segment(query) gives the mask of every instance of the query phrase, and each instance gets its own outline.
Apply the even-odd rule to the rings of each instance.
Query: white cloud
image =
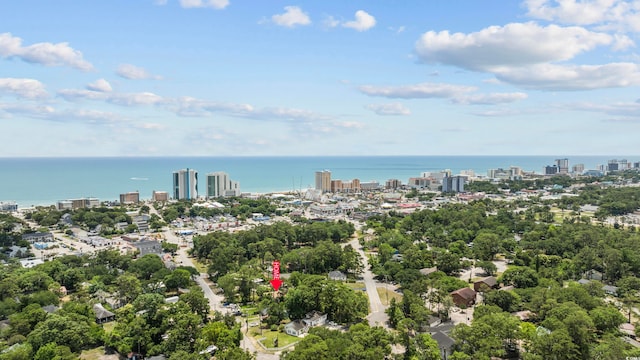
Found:
[[[62,89],[56,93],[67,101],[88,100],[99,100],[106,101],[113,104],[124,106],[153,105],[165,104],[170,101],[158,95],[149,92],[133,93],[109,93],[97,91],[70,89]]]
[[[566,65],[544,64],[535,65],[528,68],[505,69],[495,74],[499,80],[527,88],[545,90],[567,91],[576,90],[586,90],[604,88],[626,87],[640,85],[640,65],[632,63],[612,63],[603,65]]]
[[[621,41],[606,33],[595,32],[579,27],[562,27],[555,25],[551,25],[543,27],[533,22],[526,23],[513,23],[502,26],[491,26],[480,31],[468,34],[430,31],[422,35],[416,44],[415,50],[422,61],[429,63],[438,63],[457,66],[468,70],[496,72],[506,68],[526,66],[548,62],[565,61],[573,58],[577,55],[603,45],[615,45]]]
[[[550,21],[554,21],[567,24],[590,25],[600,25],[605,28],[612,28],[618,30],[625,30],[640,31],[640,3],[636,1],[608,0],[525,0],[524,4],[528,11],[527,15],[531,17]]]
[[[47,97],[49,95],[40,81],[34,79],[16,78],[0,78],[0,93],[6,93],[17,97],[29,99],[35,99]]]
[[[453,102],[456,103],[474,105],[491,105],[509,103],[526,99],[529,96],[525,93],[519,92],[515,92],[513,93],[501,93],[479,94],[474,94],[459,96],[452,99]]]
[[[366,108],[374,112],[379,115],[409,115],[411,114],[410,110],[400,103],[389,103],[385,104],[371,104],[366,106]]]
[[[26,116],[35,119],[59,122],[78,122],[94,124],[111,124],[121,122],[124,120],[120,115],[113,113],[94,110],[76,109],[65,109],[59,110],[49,105],[45,105],[29,103],[0,103],[0,111],[10,117],[14,115]]]
[[[88,90],[100,92],[111,92],[112,88],[110,84],[107,80],[103,79],[99,79],[92,83],[89,83],[86,87]]]
[[[360,92],[370,96],[376,96],[390,98],[401,98],[405,99],[426,98],[451,98],[468,92],[475,91],[475,87],[450,84],[440,83],[420,83],[422,84],[395,86],[383,86],[363,85],[358,88]]]
[[[351,28],[361,32],[366,31],[372,28],[376,25],[376,21],[375,17],[374,17],[363,10],[358,10],[355,14],[355,20],[345,22],[341,25],[344,27]]]
[[[307,14],[303,12],[301,8],[296,6],[285,6],[285,13],[281,14],[277,14],[272,16],[272,20],[276,25],[292,28],[299,25],[307,25],[311,24],[311,20]]]
[[[46,118],[47,116],[55,111],[54,108],[48,105],[44,105],[30,102],[8,103],[0,103],[0,110],[3,118],[11,117],[15,114],[28,116],[34,118],[39,119]]]
[[[228,0],[179,0],[181,7],[186,8],[204,8],[223,9],[230,4]]]
[[[581,102],[579,103],[572,103],[559,105],[559,107],[566,110],[602,113],[613,116],[623,117],[623,119],[640,119],[640,102],[616,102],[608,104],[585,102]]]
[[[166,129],[167,127],[166,125],[155,123],[144,123],[135,125],[133,126],[136,128],[147,130],[153,130],[157,131]]]
[[[324,26],[327,27],[331,28],[336,27],[340,25],[340,21],[336,19],[332,16],[327,16],[323,22]]]
[[[116,74],[123,78],[135,80],[146,79],[160,80],[163,78],[157,75],[153,75],[143,68],[134,65],[128,64],[122,64],[117,68]]]
[[[55,44],[46,42],[33,44],[28,46],[22,46],[22,39],[9,33],[2,33],[0,36],[0,57],[5,58],[17,58],[30,63],[35,63],[47,66],[69,66],[84,71],[88,71],[93,69],[92,64],[84,60],[81,52],[70,47],[68,43],[64,42]]]

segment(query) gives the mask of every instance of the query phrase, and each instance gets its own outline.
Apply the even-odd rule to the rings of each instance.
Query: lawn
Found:
[[[82,351],[78,359],[87,360],[118,360],[119,356],[116,354],[110,355],[106,355],[102,346],[89,350]]]
[[[276,331],[265,330],[264,329],[261,336],[258,328],[251,328],[256,329],[257,333],[256,338],[259,339],[264,339],[260,341],[267,349],[275,347],[274,345],[274,341],[277,336],[278,340],[278,347],[283,347],[296,342],[300,340],[300,338]]]
[[[357,291],[365,291],[366,289],[366,287],[364,283],[362,282],[348,283],[347,281],[346,285],[350,288]]]
[[[103,328],[106,334],[107,334],[111,333],[117,324],[117,322],[113,321],[108,323],[103,324]]]
[[[194,257],[189,259],[192,261],[194,267],[201,273],[207,273],[207,265],[200,262]]]
[[[388,306],[391,300],[391,299],[395,298],[397,303],[398,302],[402,300],[402,294],[400,294],[394,291],[388,289],[384,287],[377,287],[377,291],[381,301],[383,305]]]

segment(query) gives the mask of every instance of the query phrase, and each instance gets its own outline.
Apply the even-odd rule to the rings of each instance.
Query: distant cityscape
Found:
[[[411,177],[405,182],[396,178],[387,179],[383,184],[376,180],[363,181],[357,178],[351,179],[334,179],[330,169],[316,171],[314,175],[315,187],[305,190],[318,192],[314,197],[324,193],[354,193],[374,191],[387,191],[401,189],[418,189],[448,193],[465,193],[465,186],[473,181],[491,181],[532,179],[560,175],[576,177],[600,177],[612,172],[636,169],[640,169],[640,161],[630,161],[626,159],[609,159],[606,164],[600,164],[592,169],[586,169],[584,163],[571,164],[569,158],[557,158],[552,164],[544,166],[540,172],[523,170],[520,166],[514,165],[507,168],[492,168],[487,170],[486,174],[478,174],[473,170],[462,170],[455,176],[449,168],[438,171],[423,172],[415,177]],[[202,187],[197,169],[185,168],[172,172],[172,191],[152,190],[150,201],[162,202],[173,200],[211,199],[225,197],[249,196],[253,194],[241,193],[240,182],[232,179],[228,173],[221,171],[208,172],[205,176]],[[79,198],[59,200],[55,205],[58,210],[71,210],[95,207],[101,205],[101,200],[94,197],[82,197]],[[120,193],[119,200],[111,203],[130,204],[140,203],[141,199],[139,191]],[[18,203],[11,201],[0,201],[0,211],[17,211]],[[204,192],[200,191],[204,186]]]

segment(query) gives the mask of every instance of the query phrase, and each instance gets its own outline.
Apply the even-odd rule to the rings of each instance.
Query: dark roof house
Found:
[[[115,320],[115,314],[104,308],[102,304],[98,303],[97,303],[93,306],[93,310],[95,314],[96,322],[100,324],[108,322]]]
[[[476,295],[476,291],[470,288],[466,287],[457,290],[450,293],[455,304],[460,307],[467,307],[471,306],[475,303]]]
[[[479,292],[487,290],[496,288],[499,286],[496,278],[492,276],[479,280],[475,282],[474,283],[474,291]]]

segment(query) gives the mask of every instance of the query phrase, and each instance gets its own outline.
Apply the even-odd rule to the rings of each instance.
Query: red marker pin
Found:
[[[279,291],[278,290],[282,284],[282,282],[280,279],[280,265],[279,261],[275,260],[277,261],[273,261],[272,266],[272,270],[273,278],[270,282],[275,291]]]

